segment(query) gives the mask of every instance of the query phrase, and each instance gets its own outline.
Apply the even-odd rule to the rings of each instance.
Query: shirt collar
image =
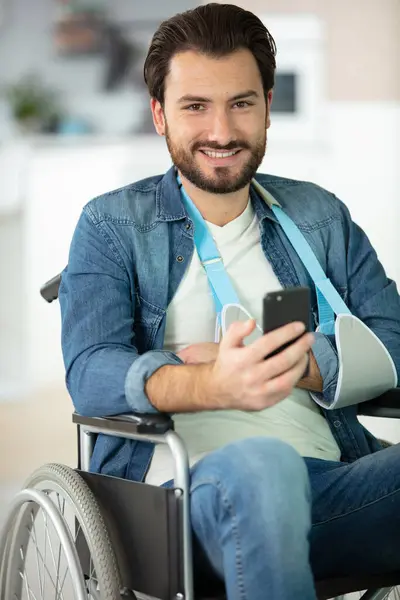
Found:
[[[157,186],[156,195],[157,219],[161,221],[175,221],[185,219],[187,215],[182,201],[181,194],[176,178],[174,165],[172,166],[162,178]],[[259,221],[268,218],[275,222],[278,222],[272,210],[272,206],[280,206],[279,202],[273,197],[271,193],[258,182],[256,178],[253,178],[250,188],[250,196],[253,206],[255,212]]]

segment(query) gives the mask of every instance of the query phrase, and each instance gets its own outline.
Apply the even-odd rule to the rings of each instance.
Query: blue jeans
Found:
[[[194,466],[191,472],[191,516],[194,535],[194,565],[199,579],[216,576],[225,582],[228,600],[294,600],[316,600],[313,579],[357,573],[381,573],[400,569],[400,446],[395,446],[364,457],[351,464],[301,457],[287,444],[277,439],[256,437],[231,444],[211,453]]]

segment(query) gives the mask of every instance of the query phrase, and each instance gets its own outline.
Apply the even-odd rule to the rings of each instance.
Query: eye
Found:
[[[204,106],[200,104],[192,104],[186,107],[185,106],[185,110],[188,110],[194,112],[198,112],[204,109]]]
[[[240,108],[246,108],[250,106],[252,104],[247,101],[239,101],[235,103],[234,106]]]

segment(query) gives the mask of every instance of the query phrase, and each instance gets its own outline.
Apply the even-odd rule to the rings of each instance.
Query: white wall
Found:
[[[398,167],[400,159],[400,102],[344,102],[336,103],[332,102],[327,104],[325,121],[323,125],[325,142],[319,142],[315,147],[298,144],[275,145],[272,139],[263,165],[264,169],[290,177],[310,179],[330,190],[346,203],[352,213],[353,219],[359,223],[369,236],[389,276],[400,283],[400,239],[398,233],[400,210],[399,196],[400,184],[400,171]],[[270,135],[273,139],[273,122]]]
[[[8,397],[14,392],[17,386],[21,392],[22,390],[18,383],[26,367],[25,353],[26,349],[24,343],[23,335],[25,318],[23,295],[24,275],[21,269],[23,262],[22,213],[17,211],[7,215],[0,216],[0,399]]]

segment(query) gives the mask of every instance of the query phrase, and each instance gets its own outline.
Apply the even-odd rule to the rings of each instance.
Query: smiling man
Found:
[[[269,108],[272,97],[271,91],[265,99],[257,65],[250,51],[241,49],[230,55],[214,59],[191,50],[178,54],[171,59],[167,81],[167,91],[163,104],[152,98],[152,108],[158,133],[165,134],[172,160],[189,183],[206,192],[227,196],[246,187],[260,165],[266,151],[266,129],[269,125]],[[216,92],[221,70],[226,74],[226,89]],[[197,94],[181,94],[187,87],[198,90]],[[249,83],[253,84],[254,90],[242,87]],[[171,131],[166,116],[175,126]]]
[[[157,132],[161,135],[165,135],[169,151],[174,164],[179,170],[187,190],[192,197],[196,193],[196,204],[201,201],[201,211],[205,219],[223,225],[241,214],[248,203],[249,183],[263,160],[266,148],[266,131],[270,124],[269,110],[272,98],[272,89],[265,94],[258,66],[252,53],[248,49],[238,48],[234,52],[215,57],[192,50],[176,53],[169,63],[163,96],[152,96],[151,105]],[[147,67],[148,77],[151,77],[152,62]],[[221,202],[227,214],[222,219]],[[148,80],[150,87],[159,81]],[[221,86],[221,73],[224,73],[224,82]],[[188,94],[187,90],[197,91]],[[214,202],[209,195],[215,196]]]
[[[306,334],[302,325],[296,322],[263,336],[256,327],[262,322],[262,299],[266,292],[292,286],[310,286],[314,327],[322,323],[314,284],[301,255],[287,237],[276,208],[291,218],[347,306],[385,346],[397,372],[400,366],[400,302],[395,284],[388,279],[364,232],[352,220],[346,207],[333,194],[311,183],[257,173],[266,149],[275,74],[275,46],[272,36],[255,15],[233,5],[211,4],[175,16],[160,25],[151,42],[144,69],[156,131],[165,138],[174,165],[168,172],[103,195],[85,206],[76,228],[60,289],[63,331],[62,340],[68,387],[77,412],[98,417],[131,411],[173,413],[175,428],[187,444],[191,469],[191,518],[195,543],[196,574],[211,573],[225,582],[228,599],[316,600],[313,578],[399,570],[400,562],[397,549],[400,536],[400,452],[397,446],[385,449],[358,423],[355,405],[335,409],[339,361],[334,335],[325,329]],[[167,447],[99,436],[92,459],[91,470],[158,485],[167,484],[172,476]],[[232,323],[218,341],[220,305],[236,301],[254,318]],[[208,265],[217,261],[225,279],[225,301],[218,296]],[[215,248],[215,259],[204,260],[203,241]],[[290,346],[265,361],[265,357],[291,340]],[[308,377],[303,377],[309,361]]]

